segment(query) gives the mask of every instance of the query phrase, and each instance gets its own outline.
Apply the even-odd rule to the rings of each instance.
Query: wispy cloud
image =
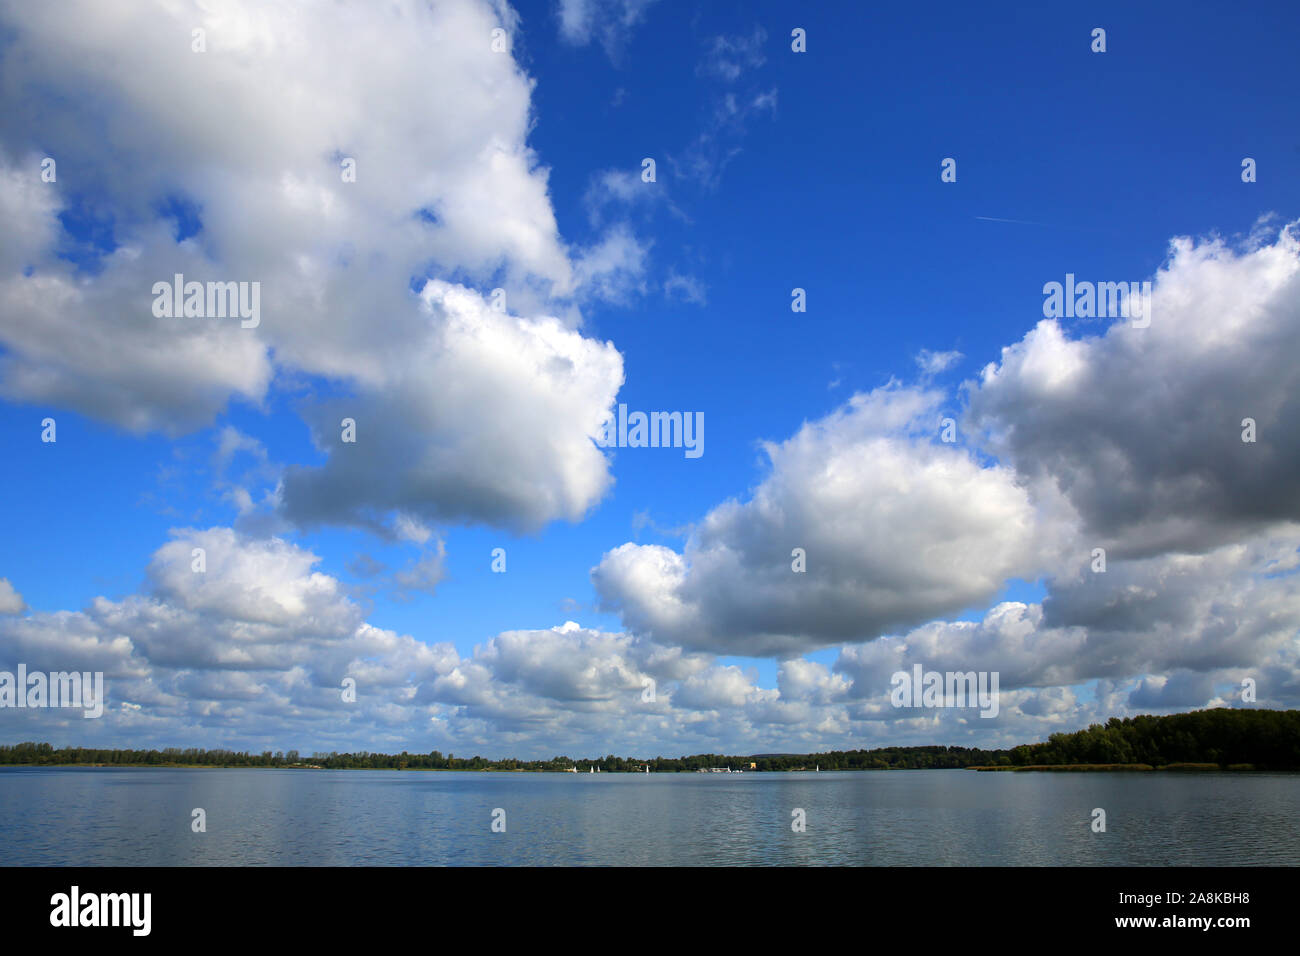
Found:
[[[935,352],[924,348],[914,359],[920,368],[924,376],[934,376],[953,367],[965,356],[960,352],[955,350]]]
[[[574,46],[586,46],[594,40],[600,43],[608,57],[617,63],[636,26],[641,23],[656,0],[559,0],[557,12],[560,37]]]

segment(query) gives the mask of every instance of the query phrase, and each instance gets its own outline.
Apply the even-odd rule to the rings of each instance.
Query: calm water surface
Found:
[[[0,865],[1090,865],[1300,865],[1300,776],[1276,774],[1073,773],[982,773],[958,770],[827,773],[592,775],[372,771],[204,770],[85,768],[0,768]],[[1088,825],[1097,806],[1107,813],[1107,832],[1094,834]],[[207,833],[191,833],[191,810],[206,810]],[[493,809],[505,809],[507,833],[491,832]],[[807,831],[791,831],[794,808],[806,810]]]

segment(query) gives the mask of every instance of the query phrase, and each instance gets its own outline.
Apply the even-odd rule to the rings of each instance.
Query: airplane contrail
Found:
[[[1031,225],[1049,228],[1110,234],[1117,234],[1121,230],[1070,225],[1054,224],[1023,220],[996,217],[974,216],[975,220],[984,221]]]

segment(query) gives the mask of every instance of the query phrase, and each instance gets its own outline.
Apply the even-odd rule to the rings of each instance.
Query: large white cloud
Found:
[[[1300,243],[1293,225],[1266,242],[1259,234],[1238,252],[1220,239],[1198,243],[1181,237],[1171,243],[1169,260],[1155,277],[1148,328],[1121,320],[1101,334],[1071,338],[1056,319],[1044,319],[1020,342],[1003,349],[1000,362],[989,364],[970,391],[969,422],[985,434],[989,448],[1025,477],[1053,481],[1082,515],[1094,544],[1127,556],[1203,550],[1236,540],[1279,521],[1300,520],[1300,323]],[[1242,442],[1243,418],[1256,421],[1256,443]]]
[[[624,544],[604,556],[592,576],[606,606],[620,610],[629,627],[664,641],[715,651],[756,655],[787,654],[848,640],[867,639],[988,601],[1013,577],[1034,577],[1056,561],[1064,524],[1033,502],[1008,468],[981,464],[967,449],[940,441],[941,395],[937,392],[892,386],[857,396],[835,414],[804,426],[789,441],[765,444],[772,470],[746,502],[729,501],[717,507],[695,526],[682,553],[657,545]],[[805,551],[806,572],[793,570],[795,548]]]
[[[476,293],[435,280],[426,285],[421,299],[437,331],[388,374],[383,389],[322,403],[305,410],[317,445],[329,450],[329,461],[320,468],[291,467],[284,480],[285,513],[298,521],[349,520],[359,523],[394,509],[435,520],[468,519],[532,529],[557,516],[577,521],[611,484],[606,457],[594,443],[623,379],[621,357],[612,345],[588,339],[551,318],[529,320],[496,311]],[[355,421],[355,442],[343,442],[342,419]]]
[[[619,228],[587,248],[570,250],[561,239],[547,190],[547,171],[529,147],[532,83],[508,52],[493,52],[492,31],[518,26],[507,4],[482,0],[441,0],[321,11],[309,4],[224,3],[212,9],[175,4],[6,5],[0,16],[6,36],[0,118],[0,208],[18,241],[0,253],[0,391],[9,398],[70,407],[136,432],[179,433],[209,423],[232,400],[263,403],[278,370],[324,377],[356,396],[370,444],[333,489],[290,484],[289,510],[322,519],[350,519],[367,509],[410,501],[414,513],[525,525],[582,514],[609,484],[604,462],[583,446],[592,421],[611,405],[622,375],[618,352],[573,331],[584,296],[616,298],[637,287],[645,249]],[[222,318],[161,319],[152,315],[152,287],[179,272],[188,280],[260,282],[262,315],[256,329]],[[60,214],[109,223],[117,248],[80,271],[66,258]],[[388,480],[412,448],[447,448],[443,463]],[[356,489],[360,477],[389,484],[375,499],[331,499]],[[499,286],[508,294],[504,315],[481,308],[476,296]],[[58,162],[56,183],[40,182],[40,159],[47,154]],[[304,409],[313,427],[338,434],[337,419],[324,429],[319,406]],[[177,231],[188,214],[202,229],[179,244]],[[517,477],[521,444],[531,457],[532,480]],[[344,182],[343,159],[355,159],[356,182]],[[206,52],[191,49],[194,29],[205,30]],[[461,474],[448,466],[455,452],[469,461]],[[413,293],[430,274],[447,279]],[[332,460],[326,478],[348,469]]]

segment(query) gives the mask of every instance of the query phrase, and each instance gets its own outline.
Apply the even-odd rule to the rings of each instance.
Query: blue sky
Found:
[[[1283,449],[1290,378],[1257,396],[1259,367],[1188,363],[1175,343],[1232,325],[1252,348],[1296,344],[1296,299],[1281,228],[1300,212],[1300,145],[1293,63],[1300,10],[1263,3],[1248,14],[1216,4],[930,6],[924,11],[850,4],[547,3],[404,6],[365,25],[397,66],[428,44],[487,45],[481,27],[504,24],[511,48],[370,78],[343,24],[317,14],[302,48],[272,13],[207,18],[198,10],[94,11],[80,39],[37,11],[3,5],[0,47],[6,105],[0,136],[11,244],[0,334],[0,427],[7,438],[0,573],[18,597],[0,666],[48,646],[76,656],[52,631],[132,639],[134,664],[118,661],[120,699],[157,718],[137,724],[113,715],[86,733],[121,742],[446,749],[504,752],[758,750],[1026,739],[1134,708],[1218,705],[1249,669],[1291,667],[1296,629],[1243,627],[1240,642],[1203,620],[1204,638],[1234,652],[1168,646],[1115,663],[1114,644],[1197,627],[1165,618],[1089,634],[1095,612],[1045,620],[1091,666],[1000,664],[996,652],[954,651],[953,666],[1025,672],[1002,721],[928,724],[874,706],[888,698],[841,651],[892,636],[909,662],[944,638],[903,635],[936,622],[979,622],[1001,602],[1075,608],[1063,556],[1102,540],[1121,557],[1114,596],[1198,560],[1237,597],[1256,588],[1259,563],[1295,553],[1293,509],[1246,514],[1228,475],[1209,502],[1172,491],[1156,504],[1119,491],[1169,482],[1197,443],[1123,435],[1125,417],[1158,418],[1164,395],[1204,430],[1189,396],[1236,417],[1237,387],[1273,425],[1264,444]],[[658,648],[703,658],[655,678],[669,687],[695,681],[665,723],[638,723],[607,703],[619,691],[527,686],[507,664],[483,679],[529,692],[529,719],[437,687],[458,681],[450,664],[394,664],[422,709],[405,724],[388,711],[354,723],[321,715],[326,670],[309,678],[322,696],[310,706],[276,684],[294,663],[232,668],[261,691],[188,690],[227,667],[145,650],[141,620],[69,619],[101,600],[127,605],[141,596],[195,613],[239,643],[238,615],[168,584],[155,556],[171,538],[226,527],[254,551],[273,539],[306,553],[365,624],[431,646],[449,643],[464,662],[503,632],[548,633],[567,622],[632,643],[615,669],[636,693]],[[530,426],[539,448],[572,448],[573,431],[528,417],[530,391],[461,383],[462,358],[400,367],[425,279],[509,295],[512,317],[557,316],[571,342],[614,343],[623,376],[611,406],[704,413],[706,453],[627,447],[606,453],[607,486],[568,451],[539,463],[469,441],[486,393]],[[1098,281],[1156,280],[1158,306],[1185,328],[1132,360],[1151,374],[1106,392],[1115,403],[1071,424],[1078,401],[1034,403],[1035,365],[1003,360],[1042,321],[1043,284],[1069,274]],[[1035,527],[997,551],[977,583],[925,587],[877,620],[840,591],[898,588],[872,549],[898,545],[935,510],[910,484],[947,414],[960,421],[960,440],[932,473],[1007,506],[970,530],[972,542],[1037,513]],[[259,280],[267,290],[261,328],[223,327],[215,358],[172,377],[163,327],[116,336],[113,325],[186,263],[213,278]],[[770,592],[771,566],[746,577],[747,560],[833,532],[838,566],[821,597]],[[449,448],[447,461],[473,458],[466,489],[429,492],[401,458],[365,450],[384,415],[385,448]],[[695,571],[676,593],[699,611],[688,627],[663,609],[664,581],[606,558],[629,544],[628,561],[679,555]],[[344,449],[314,440],[312,424],[358,407],[360,472],[331,472]],[[818,502],[815,469],[839,455],[864,474],[862,501]],[[460,508],[487,475],[519,476],[537,506]],[[326,158],[358,153],[359,185],[387,181],[348,207]],[[1097,453],[1084,461],[1032,437],[1038,427],[1095,434]],[[1067,340],[1094,339],[1096,383],[1105,383],[1109,318],[1066,324]],[[876,437],[922,456],[869,481]],[[21,729],[78,744],[83,727],[53,713]],[[778,718],[763,719],[789,660],[813,662],[815,679],[785,681]],[[503,142],[532,161],[497,174],[476,150]],[[790,444],[776,476],[766,450],[830,421],[804,454]],[[318,302],[280,275],[279,255],[320,280]],[[1169,246],[1180,235],[1202,250],[1222,237],[1222,270]],[[1283,451],[1256,478],[1282,490],[1296,475]],[[289,484],[287,506],[275,489],[294,470],[320,469],[320,485]],[[407,426],[408,386],[438,424]],[[484,206],[484,196],[517,196],[523,220]],[[582,395],[610,398],[594,359]],[[396,222],[426,208],[428,239]],[[809,622],[761,638],[762,618]],[[101,353],[69,344],[97,323]],[[575,674],[606,672],[561,647]],[[458,87],[493,90],[500,114]],[[57,443],[39,441],[43,417],[57,419]],[[1294,675],[1276,683],[1275,704],[1296,693]],[[396,578],[427,560],[422,587]],[[39,180],[44,156],[57,159],[57,182]],[[958,352],[926,373],[917,356]],[[293,131],[270,143],[256,133],[280,123]],[[957,182],[940,182],[943,158],[956,159]],[[791,51],[793,28],[807,30],[807,53]],[[1241,182],[1243,157],[1257,161],[1257,182]],[[507,549],[507,573],[490,570],[495,547]],[[793,288],[806,289],[807,312],[791,312]],[[202,24],[208,48],[192,51],[190,30]],[[419,525],[414,537],[395,530],[403,512]],[[1106,29],[1106,52],[1091,51],[1093,28]],[[656,182],[640,180],[644,157],[656,160]],[[1002,361],[997,389],[979,376]],[[335,108],[294,109],[305,95]],[[269,371],[256,380],[248,343]],[[1112,472],[1107,447],[1130,453]]]

